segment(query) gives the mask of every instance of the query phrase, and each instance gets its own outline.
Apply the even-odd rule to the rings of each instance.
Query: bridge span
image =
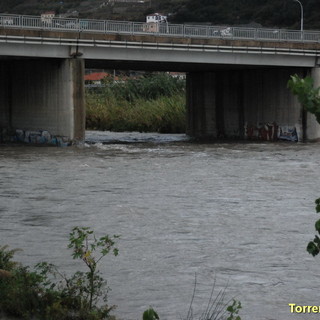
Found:
[[[156,33],[146,32],[142,23],[68,19],[53,19],[50,24],[42,22],[40,17],[0,15],[0,89],[2,93],[0,97],[0,139],[15,139],[34,142],[48,142],[62,144],[83,140],[85,128],[84,68],[99,68],[164,71],[182,71],[187,73],[187,86],[188,134],[196,138],[213,139],[221,137],[275,140],[281,138],[302,141],[320,139],[320,128],[313,116],[304,112],[297,101],[285,87],[290,75],[297,73],[302,76],[311,75],[320,86],[319,58],[320,54],[320,32],[242,28],[235,28],[162,24]]]

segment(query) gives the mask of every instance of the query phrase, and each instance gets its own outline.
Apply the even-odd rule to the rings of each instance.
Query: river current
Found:
[[[98,236],[106,234],[121,235],[118,245],[120,252],[118,257],[108,256],[100,263],[100,269],[110,288],[108,303],[118,305],[113,314],[124,320],[141,320],[143,310],[151,306],[158,311],[161,320],[186,319],[197,274],[197,287],[194,304],[194,314],[203,311],[215,280],[215,293],[226,287],[227,298],[234,297],[242,302],[243,308],[240,313],[243,320],[260,320],[319,319],[319,315],[290,313],[289,303],[300,305],[320,305],[320,259],[306,253],[306,244],[315,236],[314,223],[317,218],[313,201],[320,196],[320,144],[280,143],[225,143],[203,144],[192,143],[183,135],[170,135],[129,133],[87,132],[85,145],[64,148],[18,145],[0,145],[0,244],[24,250],[16,254],[16,259],[31,266],[40,261],[52,262],[68,273],[81,268],[81,262],[72,260],[67,246],[69,232],[73,226],[87,226],[93,228]]]

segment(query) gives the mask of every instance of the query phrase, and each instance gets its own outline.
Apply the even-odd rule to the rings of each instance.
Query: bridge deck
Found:
[[[181,45],[195,45],[229,47],[246,47],[280,49],[284,49],[288,50],[293,49],[297,49],[302,51],[306,51],[310,50],[315,51],[320,51],[320,42],[307,42],[285,41],[266,41],[248,40],[212,38],[177,37],[173,37],[153,34],[147,34],[139,35],[132,34],[108,33],[104,34],[102,33],[67,31],[69,32],[42,29],[38,30],[0,28],[0,36],[12,36],[29,37],[44,38],[67,39],[74,40],[113,41],[128,42],[151,43]]]
[[[84,30],[52,30],[45,28],[24,29],[7,26],[0,26],[0,43],[2,44],[0,52],[0,59],[9,57],[24,58],[60,58],[81,57],[85,59],[87,68],[114,68],[119,69],[187,71],[214,70],[221,68],[240,68],[252,66],[257,68],[272,66],[295,67],[313,67],[317,65],[320,54],[320,42],[300,41],[280,41],[244,39],[237,39],[229,37],[202,37],[174,36],[163,34],[152,34],[146,33],[142,34],[91,32]]]

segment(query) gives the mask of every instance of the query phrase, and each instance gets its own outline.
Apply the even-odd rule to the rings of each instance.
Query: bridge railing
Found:
[[[104,33],[129,34],[146,34],[158,36],[184,37],[233,39],[248,40],[309,42],[320,42],[320,31],[304,31],[260,28],[229,27],[223,26],[196,25],[161,23],[152,26],[148,23],[119,21],[86,19],[64,18],[45,18],[37,16],[16,15],[6,14],[0,14],[0,28],[40,29],[47,30]]]

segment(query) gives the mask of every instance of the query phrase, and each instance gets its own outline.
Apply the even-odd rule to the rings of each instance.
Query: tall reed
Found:
[[[185,132],[186,115],[185,106],[185,84],[184,80],[174,78],[169,75],[163,73],[161,74],[152,74],[136,79],[125,80],[118,82],[113,82],[113,79],[106,79],[104,86],[98,90],[87,90],[86,95],[87,113],[86,124],[88,129],[100,130],[121,131],[157,132],[168,133],[180,133]]]

